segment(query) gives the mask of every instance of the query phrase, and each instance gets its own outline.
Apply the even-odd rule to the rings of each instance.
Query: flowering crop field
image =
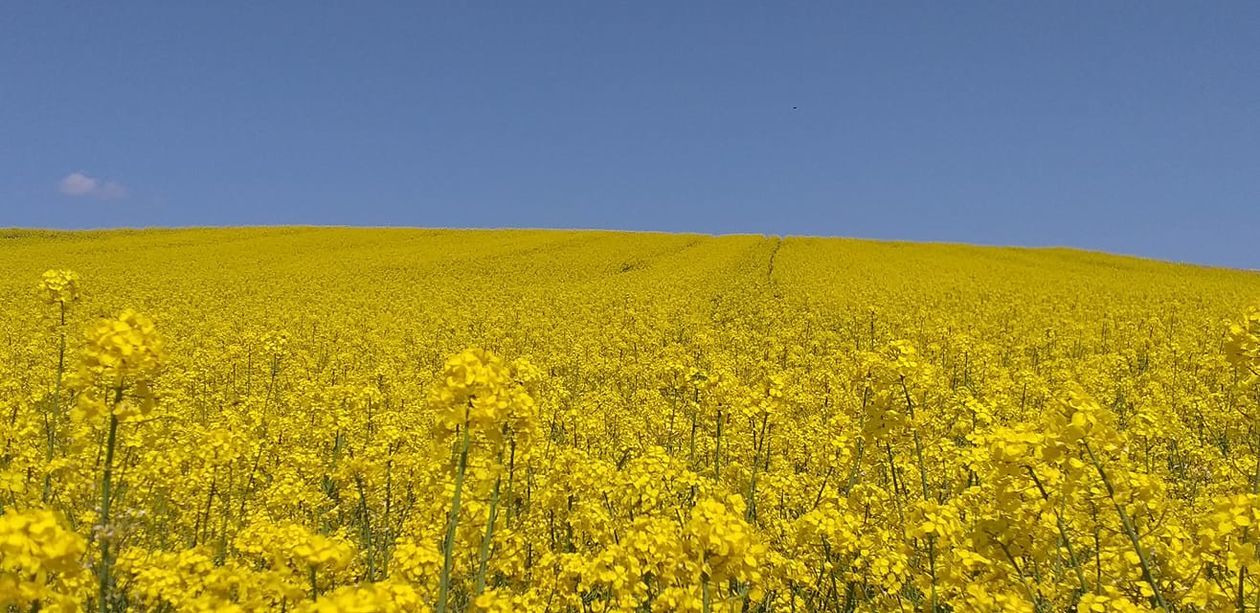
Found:
[[[6,610],[573,611],[1020,611],[1255,610],[1260,602],[1260,319],[1260,275],[1081,252],[823,239],[597,232],[271,228],[261,229],[74,232],[6,231],[0,238],[0,604]]]

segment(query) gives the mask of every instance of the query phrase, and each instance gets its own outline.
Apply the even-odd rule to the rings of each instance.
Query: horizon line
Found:
[[[280,224],[108,226],[73,228],[64,228],[33,226],[0,226],[0,233],[22,232],[65,233],[173,231],[204,230],[235,230],[291,228],[314,229],[467,231],[601,232],[608,233],[688,235],[713,237],[762,236],[784,239],[793,238],[842,240],[868,242],[919,245],[954,246],[999,249],[1014,249],[1044,251],[1070,251],[1210,269],[1226,270],[1260,274],[1260,268],[1248,268],[1171,259],[1062,244],[1023,244],[976,242],[940,239],[916,239],[828,234],[809,234],[758,232],[714,232],[588,227],[500,226],[430,226],[351,224]],[[13,237],[0,236],[0,239]]]

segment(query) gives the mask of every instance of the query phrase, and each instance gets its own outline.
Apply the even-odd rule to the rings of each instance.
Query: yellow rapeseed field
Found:
[[[1260,600],[1260,310],[1260,275],[1079,252],[796,238],[595,232],[272,228],[268,229],[0,233],[0,606],[6,610],[571,611],[1255,611]]]

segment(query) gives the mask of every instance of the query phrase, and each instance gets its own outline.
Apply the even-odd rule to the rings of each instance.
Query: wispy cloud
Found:
[[[127,188],[121,184],[111,180],[105,180],[92,177],[80,171],[72,173],[62,178],[58,185],[58,189],[61,194],[72,197],[88,197],[107,200],[111,200],[125,198],[128,194]]]

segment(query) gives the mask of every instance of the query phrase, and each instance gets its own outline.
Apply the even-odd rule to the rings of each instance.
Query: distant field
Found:
[[[291,228],[0,233],[0,607],[149,609],[699,611],[882,610],[1231,610],[1260,600],[1260,496],[1260,314],[1245,315],[1260,299],[1260,274],[1060,249],[1024,249],[812,238],[564,231]]]

